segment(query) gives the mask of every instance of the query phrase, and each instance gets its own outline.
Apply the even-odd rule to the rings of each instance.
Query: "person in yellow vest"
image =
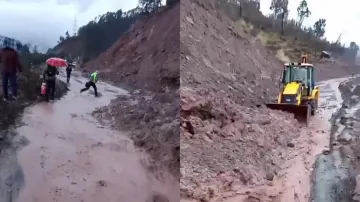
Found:
[[[85,88],[81,89],[80,93],[85,91],[89,89],[91,86],[94,90],[95,97],[97,97],[98,96],[96,83],[98,80],[98,73],[100,72],[96,71],[91,74],[90,75],[90,79],[89,81],[85,83]]]

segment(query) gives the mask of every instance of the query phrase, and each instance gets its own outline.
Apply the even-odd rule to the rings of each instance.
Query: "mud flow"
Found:
[[[333,92],[329,92],[328,100],[334,100],[335,96],[338,101],[329,107],[337,108],[330,120],[331,124],[330,139],[329,144],[330,150],[319,156],[315,164],[315,170],[313,176],[314,183],[312,193],[312,199],[317,202],[322,202],[359,201],[360,199],[359,179],[358,174],[360,170],[359,157],[359,140],[358,133],[360,129],[359,125],[360,105],[359,99],[360,85],[360,78],[357,76],[343,79],[340,83],[338,81],[338,89],[332,88]],[[331,84],[335,86],[335,82]]]
[[[10,183],[2,195],[5,200],[0,200],[6,202],[14,201],[19,202],[49,202],[53,201],[64,202],[77,202],[81,201],[92,202],[113,202],[117,201],[138,202],[152,201],[155,192],[166,196],[178,189],[175,183],[166,185],[150,175],[145,168],[148,164],[146,154],[137,152],[131,140],[123,134],[103,127],[96,122],[89,113],[99,107],[108,105],[110,100],[121,94],[126,94],[126,91],[104,83],[97,84],[100,97],[95,98],[92,89],[80,94],[80,89],[84,87],[86,80],[79,73],[74,71],[69,86],[70,90],[65,97],[52,103],[40,103],[28,108],[24,114],[22,121],[24,125],[16,129],[19,137],[27,137],[29,144],[19,151],[17,156],[18,166],[15,158],[11,158],[14,162],[10,161],[6,164],[1,164],[2,172],[8,172],[4,178]],[[166,197],[171,201],[180,200],[174,196]],[[63,71],[60,79],[64,79]]]

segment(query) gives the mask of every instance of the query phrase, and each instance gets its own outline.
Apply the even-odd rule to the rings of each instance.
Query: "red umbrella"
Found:
[[[67,63],[64,59],[58,58],[48,58],[50,59],[46,60],[46,64],[56,67],[67,67],[68,64]]]

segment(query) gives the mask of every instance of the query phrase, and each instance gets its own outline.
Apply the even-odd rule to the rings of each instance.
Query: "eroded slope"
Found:
[[[240,30],[235,30],[231,21],[218,12],[209,1],[196,0],[198,1],[182,0],[181,5],[181,28],[180,33],[181,63],[180,67],[181,81],[181,126],[180,130],[181,138],[181,198],[204,200],[224,198],[224,193],[235,188],[240,191],[244,187],[253,187],[265,184],[273,180],[285,158],[290,142],[299,135],[297,124],[289,114],[269,110],[264,107],[264,103],[271,100],[277,94],[279,75],[283,65],[255,39],[249,36]],[[254,188],[253,190],[244,191],[244,195],[257,192]],[[248,200],[252,199],[249,194]]]

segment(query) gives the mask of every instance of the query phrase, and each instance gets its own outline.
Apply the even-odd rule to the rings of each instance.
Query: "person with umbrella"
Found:
[[[2,80],[4,100],[8,100],[9,98],[8,87],[8,82],[10,81],[11,90],[12,90],[11,94],[13,99],[17,99],[17,74],[22,71],[22,67],[20,62],[19,55],[17,51],[20,51],[22,46],[21,42],[17,40],[7,37],[1,36],[0,34],[0,64],[2,76]]]
[[[44,71],[43,75],[43,79],[46,83],[45,101],[54,100],[55,91],[56,81],[56,75],[59,75],[59,71],[58,71],[57,67],[63,67],[67,66],[67,64],[63,59],[59,58],[51,58],[46,61],[47,65],[47,67]],[[50,100],[49,98],[50,96]]]
[[[98,80],[98,75],[99,71],[96,71],[91,74],[90,75],[90,79],[89,81],[85,83],[85,88],[81,89],[80,93],[85,91],[89,89],[91,86],[94,90],[95,97],[99,96],[98,95],[97,90],[96,83]]]

